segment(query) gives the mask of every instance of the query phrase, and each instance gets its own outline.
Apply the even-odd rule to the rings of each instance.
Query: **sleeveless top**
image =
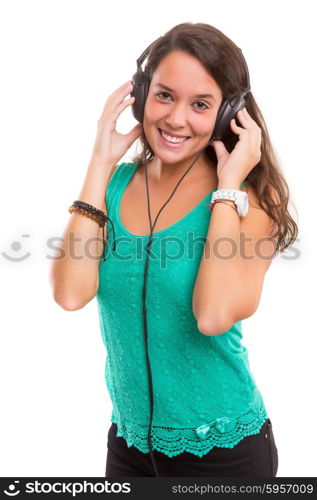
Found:
[[[215,188],[181,219],[167,228],[153,233],[148,270],[146,300],[148,331],[148,345],[153,387],[152,447],[170,457],[185,451],[201,457],[215,447],[232,448],[246,436],[259,433],[262,425],[268,416],[262,398],[249,367],[248,350],[242,343],[242,323],[238,320],[227,332],[213,336],[204,335],[199,330],[192,309],[192,295],[212,214],[207,205]],[[143,323],[143,305],[142,294],[147,243],[149,236],[132,235],[123,225],[120,218],[120,203],[124,190],[140,163],[121,163],[117,167],[106,189],[106,200],[107,212],[115,227],[116,251],[113,250],[113,228],[108,224],[107,258],[99,263],[99,288],[96,296],[98,305],[101,334],[107,353],[105,367],[105,380],[112,404],[111,422],[117,423],[117,437],[123,437],[129,447],[134,446],[143,453],[150,452],[147,439],[150,420],[150,402]]]

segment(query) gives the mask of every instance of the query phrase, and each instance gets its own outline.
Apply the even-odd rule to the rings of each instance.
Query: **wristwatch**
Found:
[[[216,200],[221,199],[229,200],[234,201],[239,216],[246,216],[248,213],[249,207],[248,194],[244,191],[232,189],[221,189],[213,192],[210,204],[211,209]]]

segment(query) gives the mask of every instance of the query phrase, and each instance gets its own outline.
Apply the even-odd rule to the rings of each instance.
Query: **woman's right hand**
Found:
[[[116,165],[132,144],[142,132],[142,124],[136,124],[128,134],[121,134],[116,131],[116,123],[118,118],[124,109],[133,103],[135,98],[133,97],[124,101],[125,97],[133,91],[133,85],[131,80],[118,88],[108,97],[101,116],[98,121],[98,129],[92,155],[92,159],[97,161],[98,163]]]

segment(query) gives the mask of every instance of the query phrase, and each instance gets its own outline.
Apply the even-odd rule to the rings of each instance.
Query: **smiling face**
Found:
[[[220,87],[198,59],[182,51],[173,51],[163,58],[154,73],[150,85],[144,111],[143,130],[156,158],[160,160],[162,166],[167,165],[180,166],[187,162],[189,167],[190,161],[207,143],[211,136],[222,100],[222,93]]]

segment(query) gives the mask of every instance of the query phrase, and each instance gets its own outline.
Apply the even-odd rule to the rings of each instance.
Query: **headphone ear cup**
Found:
[[[231,130],[230,125],[230,121],[235,118],[239,110],[243,109],[245,106],[245,100],[244,95],[239,95],[224,101],[219,110],[218,113],[212,136],[215,140],[222,140],[228,133]]]
[[[131,97],[135,96],[135,100],[132,104],[132,112],[135,119],[141,123],[143,123],[144,111],[145,103],[147,98],[149,87],[150,82],[149,81],[149,77],[144,73],[142,69],[138,69],[138,71],[133,75],[132,79],[133,85],[133,89],[131,93]]]

